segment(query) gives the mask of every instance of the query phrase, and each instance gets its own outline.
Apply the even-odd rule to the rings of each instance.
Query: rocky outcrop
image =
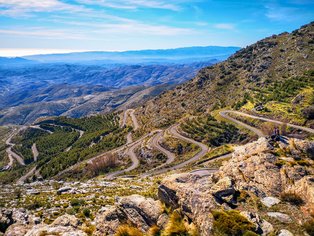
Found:
[[[10,209],[0,208],[0,232],[5,232],[7,228],[13,224],[18,223],[16,224],[26,225],[30,223],[33,223],[29,214],[25,209]]]
[[[165,204],[174,208],[180,206],[182,212],[198,226],[200,231],[200,235],[206,236],[211,234],[213,220],[210,216],[211,214],[211,210],[218,206],[214,197],[212,194],[211,188],[214,184],[210,177],[202,177],[192,174],[176,174],[178,175],[173,175],[163,180],[162,185],[160,186],[158,191],[160,199],[164,201]]]
[[[159,219],[161,225],[163,223],[163,219],[160,217],[163,213],[163,209],[160,201],[157,201],[151,198],[146,198],[142,196],[138,195],[132,195],[127,197],[116,198],[115,206],[110,206],[102,209],[96,218],[96,224],[97,226],[95,235],[113,235],[116,231],[119,226],[123,224],[128,223],[144,232],[148,231],[149,228],[157,224]]]
[[[238,198],[241,192],[250,192],[268,208],[280,203],[279,197],[284,191],[293,189],[299,195],[312,207],[314,178],[310,177],[311,171],[311,167],[298,165],[296,160],[303,159],[312,163],[308,157],[310,156],[309,152],[314,144],[313,142],[293,140],[286,144],[283,150],[289,153],[289,157],[280,156],[274,152],[279,151],[271,145],[266,138],[261,138],[255,142],[236,148],[231,159],[223,164],[219,171],[210,176],[199,176],[192,173],[176,174],[168,177],[163,180],[159,188],[158,194],[161,201],[174,209],[180,208],[183,214],[193,221],[198,227],[201,235],[211,235],[213,224],[212,211],[218,208],[228,210],[239,206]],[[273,226],[268,222],[260,217],[255,213],[246,211],[241,214],[256,225],[256,232],[261,234],[266,235],[274,230]],[[290,223],[292,219],[289,215],[278,212],[269,212],[268,217],[273,218],[286,223]]]
[[[236,148],[231,160],[220,168],[219,172],[214,177],[218,179],[224,178],[227,176],[232,179],[235,183],[234,187],[238,190],[253,190],[258,196],[263,197],[277,195],[284,191],[297,181],[310,174],[309,172],[311,168],[308,168],[304,166],[293,164],[295,163],[293,157],[290,165],[288,161],[286,165],[278,165],[281,163],[286,163],[273,153],[273,147],[268,142],[266,138],[260,138],[258,141]],[[288,145],[285,146],[283,150],[289,151],[295,159],[300,158],[305,154],[308,154],[314,145],[314,142],[303,141],[294,139],[291,139]]]
[[[309,214],[314,214],[314,176],[312,175],[313,176],[308,176],[304,177],[298,181],[285,192],[291,192],[301,197],[304,202],[305,202],[305,206],[303,206],[304,209],[308,211]]]
[[[17,223],[10,226],[6,231],[5,236],[36,236],[45,235],[76,236],[87,236],[87,234],[81,230],[80,229],[81,222],[74,216],[69,215],[65,214],[65,215],[59,217],[50,225],[43,224],[35,225],[30,224],[28,225]]]

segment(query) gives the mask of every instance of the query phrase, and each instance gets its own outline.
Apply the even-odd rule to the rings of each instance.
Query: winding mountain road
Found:
[[[261,130],[246,124],[236,119],[229,116],[228,113],[235,113],[232,111],[226,110],[228,111],[222,111],[219,113],[221,117],[222,117],[228,120],[245,128],[251,131],[260,137],[265,137],[265,136]]]
[[[180,124],[175,124],[177,125],[174,125],[169,128],[169,132],[175,137],[179,139],[183,140],[187,142],[192,143],[200,147],[201,149],[200,151],[191,158],[174,166],[170,167],[147,172],[142,175],[142,177],[147,177],[152,175],[156,175],[164,173],[170,171],[183,168],[184,167],[189,164],[194,162],[206,155],[209,149],[205,144],[201,143],[189,138],[184,136],[179,133],[177,129]]]
[[[25,163],[23,158],[12,150],[15,145],[15,144],[11,142],[11,141],[14,136],[15,135],[26,128],[28,128],[24,126],[19,129],[18,130],[17,132],[13,132],[6,141],[5,143],[9,146],[6,150],[7,153],[9,158],[9,163],[8,165],[10,169],[13,165],[14,160],[15,160],[21,165],[25,166]]]
[[[261,131],[260,130],[243,123],[227,115],[229,113],[237,114],[238,115],[247,117],[264,121],[274,123],[280,125],[284,125],[284,124],[290,127],[308,132],[314,134],[314,129],[313,129],[306,127],[283,122],[276,120],[268,118],[261,117],[253,115],[248,114],[243,112],[230,110],[224,110],[226,111],[221,111],[219,114],[223,117],[229,120],[244,126],[244,127],[248,126],[248,128],[254,132],[253,130],[255,129],[261,133]],[[265,136],[264,133],[263,136]]]
[[[118,171],[111,173],[106,176],[106,179],[112,179],[124,173],[126,173],[135,169],[139,166],[139,160],[135,153],[135,149],[137,149],[141,144],[141,142],[137,142],[128,149],[126,153],[130,158],[132,162],[132,165],[129,167],[123,170]]]

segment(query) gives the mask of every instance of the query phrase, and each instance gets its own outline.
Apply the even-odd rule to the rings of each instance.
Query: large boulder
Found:
[[[14,223],[13,216],[13,211],[9,209],[7,209],[1,208],[0,211],[0,232],[2,232],[4,233],[8,227]]]
[[[314,176],[312,175],[310,176],[306,176],[299,180],[300,181],[295,182],[295,184],[285,191],[287,192],[291,192],[301,197],[302,199],[305,203],[304,209],[307,209],[309,214],[314,214]]]
[[[147,231],[150,227],[156,224],[159,216],[163,213],[163,209],[160,201],[157,201],[151,198],[146,198],[142,196],[138,195],[131,195],[131,196],[120,198],[118,198],[116,204],[119,210],[120,210],[125,214],[127,219],[135,226],[143,231]]]
[[[213,220],[211,216],[211,210],[216,208],[218,204],[215,199],[211,190],[211,187],[215,184],[210,176],[200,176],[190,173],[188,174],[178,174],[170,176],[164,179],[161,184],[159,188],[159,196],[162,201],[167,205],[174,207],[179,206],[183,214],[193,221],[194,224],[197,225],[200,231],[200,235],[205,235],[203,236],[211,235]],[[217,192],[223,189],[225,184],[221,183],[220,188],[217,185]],[[226,185],[227,188],[231,187]]]
[[[30,223],[30,217],[29,212],[24,209],[18,209],[14,208],[12,209],[0,208],[0,232],[5,232],[7,228],[13,224],[18,223],[24,225],[26,225]]]
[[[72,236],[87,236],[87,234],[81,230],[80,231],[79,225],[80,227],[80,222],[75,216],[71,216],[66,214],[64,215],[59,217],[50,225],[43,224],[35,225],[24,225],[20,223],[17,223],[10,226],[7,230],[5,234],[5,236],[34,236],[49,235]]]
[[[115,206],[110,206],[105,208],[100,211],[95,220],[96,224],[96,230],[95,235],[114,235],[114,234],[119,226],[126,223],[130,224],[135,227],[139,228],[141,231],[146,232],[151,226],[156,225],[161,216],[163,212],[163,209],[160,201],[157,201],[151,198],[146,198],[142,196],[138,195],[132,195],[125,197],[120,197],[116,198]]]

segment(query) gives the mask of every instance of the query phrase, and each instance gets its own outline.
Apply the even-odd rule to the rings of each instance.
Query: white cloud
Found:
[[[181,8],[181,4],[187,1],[176,1],[154,0],[76,0],[80,3],[90,5],[97,5],[110,8],[123,9],[133,9],[144,8],[161,9],[165,9],[175,11],[179,11]]]
[[[87,50],[80,50],[62,49],[54,49],[42,48],[44,49],[36,48],[0,48],[0,56],[7,57],[18,57],[30,55],[43,54],[48,54],[63,53],[80,52],[85,51],[89,51]]]
[[[76,32],[75,33],[71,32],[68,32],[68,30],[57,30],[42,28],[25,28],[23,29],[0,29],[0,34],[5,35],[13,35],[21,37],[29,37],[55,39],[91,39],[85,36],[84,35],[84,34]]]
[[[0,0],[0,15],[17,16],[22,15],[26,15],[33,12],[45,12],[62,11],[79,12],[83,11],[87,11],[87,9],[83,6],[67,4],[58,0]]]
[[[221,23],[217,24],[214,24],[214,28],[226,30],[235,30],[235,26],[234,24],[226,23]]]

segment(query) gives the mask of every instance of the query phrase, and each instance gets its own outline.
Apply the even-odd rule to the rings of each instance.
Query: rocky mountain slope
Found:
[[[278,113],[277,116],[291,121],[303,124],[309,120],[305,117],[302,117],[302,109],[313,104],[314,71],[314,43],[313,39],[314,35],[314,23],[310,23],[291,33],[284,33],[272,36],[240,50],[225,61],[215,65],[202,69],[194,79],[160,96],[155,98],[140,109],[138,109],[137,114],[142,117],[142,123],[147,127],[160,127],[169,125],[186,113],[195,114],[213,110],[224,107],[231,106],[238,109],[247,104],[251,109],[260,104],[267,107],[268,114],[273,114]],[[294,117],[289,117],[292,109]],[[309,91],[304,89],[309,87]],[[297,96],[299,99],[294,100]]]
[[[0,229],[6,236],[39,235],[46,233],[64,235],[142,235],[285,235],[302,235],[306,232],[312,236],[313,228],[311,217],[314,207],[314,195],[313,167],[314,143],[295,139],[291,139],[284,142],[274,142],[261,137],[258,141],[236,148],[230,161],[224,163],[215,174],[204,174],[195,172],[171,175],[162,180],[158,188],[158,194],[154,191],[147,193],[147,186],[155,187],[155,183],[151,183],[152,178],[146,179],[123,180],[112,183],[99,180],[77,183],[58,183],[59,190],[52,189],[53,182],[46,181],[39,184],[32,184],[28,186],[20,187],[19,201],[14,200],[15,195],[4,193],[1,198],[6,198],[5,203],[0,211]],[[110,189],[114,189],[114,195],[121,194],[125,195],[127,191],[151,195],[152,198],[136,195],[121,197],[114,197]],[[48,206],[41,202],[47,197],[51,199]],[[60,211],[69,213],[57,218]],[[56,217],[51,217],[50,211],[56,212]],[[114,205],[103,205],[114,200]],[[76,214],[82,208],[82,215]],[[18,208],[25,208],[29,210],[22,210]],[[125,183],[130,181],[131,186]],[[28,195],[23,195],[26,190]],[[13,210],[10,206],[16,206]]]

